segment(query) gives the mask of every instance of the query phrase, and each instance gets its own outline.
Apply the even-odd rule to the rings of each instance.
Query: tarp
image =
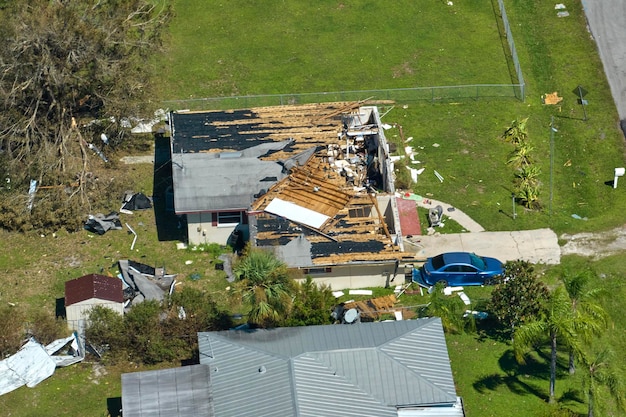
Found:
[[[132,211],[137,210],[148,209],[152,207],[152,204],[149,198],[145,194],[141,193],[136,193],[124,202],[122,209]]]
[[[102,235],[111,229],[116,230],[120,230],[123,228],[117,212],[112,212],[105,216],[100,213],[93,215],[89,215],[88,219],[84,225],[84,229],[97,234]]]

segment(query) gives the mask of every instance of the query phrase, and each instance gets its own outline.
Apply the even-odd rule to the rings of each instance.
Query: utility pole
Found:
[[[554,152],[555,154],[554,146],[554,133],[558,131],[554,126],[554,116],[551,116],[550,129],[550,173],[549,196],[549,217],[552,213],[553,188],[553,181],[554,159]]]

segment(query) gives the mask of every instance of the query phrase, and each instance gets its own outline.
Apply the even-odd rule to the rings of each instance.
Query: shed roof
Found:
[[[65,305],[68,306],[87,300],[94,298],[116,302],[123,303],[122,281],[117,278],[96,274],[89,274],[73,280],[65,282]]]
[[[439,317],[415,320],[338,325],[199,333],[199,347],[201,362],[210,366],[215,415],[226,416],[334,416],[338,414],[360,416],[397,416],[397,408],[438,404],[453,405],[457,399],[444,336]]]
[[[209,387],[210,382],[209,367],[205,365],[192,365],[187,367],[122,374],[122,407],[124,417],[213,417],[211,394]]]

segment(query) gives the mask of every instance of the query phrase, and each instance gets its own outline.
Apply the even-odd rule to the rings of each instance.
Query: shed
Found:
[[[65,303],[68,326],[74,330],[78,330],[80,321],[86,319],[91,309],[96,306],[101,306],[109,308],[118,313],[123,315],[123,302],[122,281],[117,278],[96,274],[90,274],[65,282]]]

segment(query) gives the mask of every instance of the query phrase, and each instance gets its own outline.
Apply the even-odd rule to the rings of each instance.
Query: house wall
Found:
[[[71,305],[66,307],[66,317],[69,328],[73,331],[78,330],[79,325],[79,321],[87,319],[90,311],[92,309],[96,306],[102,306],[110,309],[121,315],[123,314],[123,303],[99,299],[95,298],[91,298]]]
[[[229,235],[235,230],[236,225],[228,226],[221,226],[213,225],[213,213],[193,213],[191,214],[187,214],[188,232],[188,240],[190,245],[197,245],[207,243],[217,243],[226,246]]]
[[[396,266],[394,260],[387,263],[347,265],[345,266],[332,266],[331,272],[321,273],[309,273],[314,282],[319,285],[329,285],[333,290],[354,289],[369,287],[384,287],[388,285],[398,285],[404,283],[404,270],[399,268],[393,282],[391,282]]]

